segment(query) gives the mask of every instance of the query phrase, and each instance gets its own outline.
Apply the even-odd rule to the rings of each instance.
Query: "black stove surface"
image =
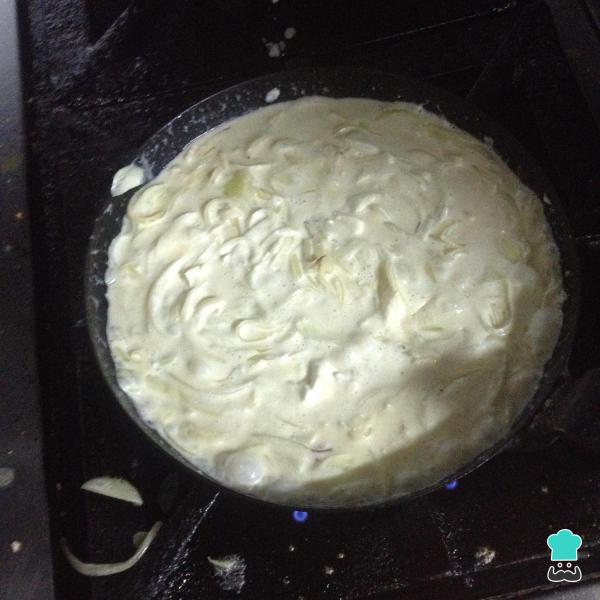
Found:
[[[584,538],[578,561],[585,580],[600,578],[600,457],[566,440],[504,453],[453,486],[396,508],[335,514],[293,512],[240,499],[202,483],[163,454],[135,428],[112,397],[96,365],[86,331],[82,283],[86,244],[115,170],[130,161],[138,147],[164,123],[190,105],[227,85],[256,75],[308,64],[359,64],[427,79],[474,102],[508,128],[543,165],[563,200],[578,241],[583,271],[584,295],[580,329],[569,368],[575,378],[600,365],[600,314],[596,300],[600,291],[599,133],[593,87],[600,75],[587,55],[599,39],[591,10],[584,0],[542,3],[535,0],[384,1],[280,0],[164,3],[158,0],[31,0],[22,12],[30,153],[29,189],[36,298],[39,370],[57,599],[117,599],[260,598],[485,598],[565,591],[596,594],[599,588],[550,583],[545,575],[550,564],[546,536],[567,527]],[[133,553],[132,535],[160,520],[165,524],[143,560],[133,569],[112,577],[87,579],[75,573],[65,561],[58,542],[64,537],[79,556],[96,563],[123,560]],[[138,487],[146,502],[138,508],[78,490],[90,476],[124,476]],[[238,572],[220,577],[209,559],[237,556]],[[286,40],[283,30],[294,26],[297,35]],[[280,56],[269,56],[275,43]]]

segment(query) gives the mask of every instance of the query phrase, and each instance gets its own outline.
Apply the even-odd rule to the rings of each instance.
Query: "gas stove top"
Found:
[[[596,300],[600,291],[600,169],[600,110],[597,81],[600,76],[600,15],[591,1],[483,0],[411,0],[393,7],[384,0],[359,1],[224,0],[215,3],[112,0],[30,0],[21,15],[24,75],[28,93],[29,195],[37,324],[37,352],[56,599],[111,599],[266,598],[494,598],[543,593],[556,598],[599,594],[600,565],[600,457],[571,441],[529,445],[503,454],[446,489],[394,508],[326,514],[286,510],[244,500],[205,485],[156,449],[122,412],[103,380],[94,359],[85,326],[82,281],[86,244],[114,173],[154,131],[185,108],[213,92],[249,77],[302,65],[349,64],[414,75],[467,98],[513,132],[545,169],[565,204],[578,243],[584,283],[581,323],[569,368],[574,378],[600,366],[600,314]],[[59,546],[63,537],[78,555],[96,563],[123,560],[133,553],[132,535],[164,520],[160,533],[139,565],[119,575],[94,579],[81,577],[66,562]],[[546,537],[564,527],[583,537],[578,563],[586,585],[548,581],[550,558]],[[78,490],[83,481],[98,475],[119,475],[136,484],[146,502],[137,508]],[[211,560],[236,557],[229,571]],[[593,436],[595,414],[588,415]]]

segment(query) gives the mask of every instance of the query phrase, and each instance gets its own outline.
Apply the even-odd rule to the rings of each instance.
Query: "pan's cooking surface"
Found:
[[[550,531],[570,526],[584,537],[584,548],[600,538],[596,524],[599,466],[597,459],[562,445],[538,452],[503,455],[453,486],[403,507],[365,514],[319,515],[265,507],[228,496],[214,497],[214,489],[201,485],[150,444],[131,424],[112,398],[96,366],[86,336],[81,285],[83,258],[92,222],[114,171],[130,160],[132,151],[163,123],[200,98],[225,86],[249,75],[312,61],[371,64],[398,73],[407,70],[465,96],[472,87],[471,99],[493,114],[527,145],[555,181],[579,237],[584,262],[586,327],[578,339],[571,367],[578,374],[600,363],[596,348],[598,263],[596,198],[597,176],[589,157],[600,155],[598,138],[558,42],[547,10],[533,2],[477,2],[477,15],[471,2],[415,4],[414,12],[389,11],[379,3],[367,17],[354,15],[345,3],[329,2],[318,27],[306,21],[309,11],[280,3],[223,2],[211,22],[186,2],[166,14],[161,2],[133,3],[110,31],[102,34],[109,19],[127,4],[115,1],[103,3],[64,2],[59,10],[40,2],[31,2],[33,108],[31,114],[35,161],[31,184],[42,388],[45,409],[48,480],[55,542],[64,534],[77,552],[98,561],[122,559],[131,554],[131,535],[166,517],[165,528],[139,569],[104,580],[87,581],[74,574],[57,555],[57,598],[178,598],[234,596],[237,585],[245,598],[359,597],[378,592],[417,598],[478,597],[546,586],[547,552],[544,540]],[[147,502],[141,509],[78,493],[78,487],[87,477],[115,473],[137,484]],[[533,5],[482,78],[477,79],[524,5]],[[237,554],[237,576],[215,576],[215,568],[207,559]],[[435,28],[363,46],[370,39],[438,24]],[[600,563],[593,556],[580,561],[585,576],[600,571]],[[288,39],[282,32],[293,25],[297,33]],[[77,28],[89,15],[90,27]]]
[[[241,159],[234,154],[225,153],[226,160],[247,162],[245,151],[238,149],[245,139],[252,140],[252,160],[261,164],[261,172],[244,176],[245,185],[281,191],[281,169],[288,169],[286,161],[271,172],[266,170],[274,155],[257,147],[256,137],[267,131],[268,138],[284,139],[288,148],[300,139],[325,139],[320,144],[326,148],[341,142],[334,136],[328,137],[327,131],[340,129],[340,123],[360,118],[360,126],[366,129],[361,135],[360,150],[352,148],[352,152],[363,152],[367,142],[370,151],[379,146],[408,161],[415,160],[402,152],[419,147],[420,156],[454,156],[458,153],[466,164],[473,163],[489,177],[492,171],[502,173],[495,188],[482,188],[480,179],[470,171],[445,163],[446,171],[419,163],[419,169],[431,176],[432,188],[444,190],[444,217],[440,216],[436,193],[429,190],[417,200],[419,223],[411,206],[411,190],[408,186],[403,197],[395,198],[382,206],[396,225],[413,233],[412,237],[401,236],[384,226],[376,232],[378,220],[365,220],[362,240],[377,242],[377,257],[396,255],[394,266],[368,266],[374,255],[368,255],[367,262],[359,267],[342,257],[343,249],[347,244],[348,226],[335,233],[337,250],[328,246],[326,225],[320,211],[334,210],[332,217],[348,210],[362,218],[365,214],[338,200],[351,196],[351,203],[362,192],[370,203],[374,199],[358,184],[354,161],[346,157],[337,170],[344,174],[335,179],[335,192],[324,191],[324,200],[336,205],[319,208],[320,199],[311,192],[303,194],[303,204],[288,206],[292,217],[285,227],[301,236],[305,228],[317,235],[315,256],[301,259],[307,264],[320,258],[319,272],[336,269],[337,261],[345,265],[343,273],[362,270],[363,283],[352,288],[345,274],[338,282],[346,299],[340,298],[339,293],[317,292],[317,304],[313,295],[317,288],[303,288],[303,282],[287,281],[288,266],[278,261],[275,272],[268,275],[269,283],[259,283],[261,290],[257,301],[268,316],[260,318],[252,313],[246,299],[241,305],[234,295],[225,302],[234,307],[221,309],[216,320],[202,323],[202,336],[195,338],[193,325],[186,322],[186,334],[182,336],[178,324],[168,325],[162,319],[173,313],[168,304],[170,298],[180,301],[185,289],[177,272],[183,272],[193,286],[204,277],[196,266],[193,276],[186,270],[198,261],[194,257],[203,238],[192,239],[187,235],[200,235],[201,225],[195,221],[192,228],[173,233],[162,230],[159,246],[152,244],[151,254],[142,259],[143,241],[154,230],[151,240],[156,240],[156,228],[162,229],[170,213],[163,214],[165,221],[160,222],[161,207],[153,203],[150,230],[144,228],[136,243],[130,239],[138,230],[139,205],[148,193],[164,202],[168,195],[160,191],[165,183],[170,189],[181,181],[181,173],[169,180],[171,169],[186,169],[194,152],[199,152],[204,169],[215,169],[202,146],[191,145],[186,152],[185,162],[170,163],[167,172],[127,204],[127,214],[131,227],[113,240],[115,226],[120,226],[126,204],[121,198],[108,202],[94,230],[88,262],[91,270],[86,273],[88,321],[101,363],[110,381],[114,380],[113,364],[106,355],[104,314],[107,294],[110,306],[108,317],[112,355],[121,371],[119,382],[148,421],[156,420],[156,429],[190,460],[206,465],[205,470],[233,488],[247,488],[237,480],[251,463],[252,478],[262,478],[263,462],[267,459],[269,475],[275,479],[263,488],[260,484],[248,488],[247,493],[289,504],[292,497],[310,506],[347,506],[387,501],[398,495],[420,491],[468,464],[481,452],[505,435],[533,393],[546,360],[546,378],[532,403],[539,402],[551,387],[554,377],[562,372],[569,348],[576,304],[578,267],[574,260],[566,225],[559,211],[559,202],[543,175],[516,143],[487,118],[465,103],[417,82],[377,71],[335,68],[298,69],[242,83],[203,101],[177,117],[148,141],[135,162],[156,173],[168,158],[167,149],[177,152],[208,127],[260,105],[272,90],[276,89],[282,99],[310,96],[294,102],[273,105],[248,114],[212,135],[206,143],[213,148],[225,144],[234,152],[243,151]],[[377,292],[381,287],[372,283],[371,273],[383,268],[394,274],[399,265],[404,265],[403,284],[407,309],[412,315],[408,332],[403,328],[398,305],[388,307],[385,325],[379,320],[377,309],[374,314],[370,286]],[[200,409],[199,415],[185,417],[184,432],[201,431],[200,435],[180,434],[178,427],[178,409],[172,404],[167,408],[162,399],[179,398],[185,403],[191,386],[210,388],[210,372],[221,380],[224,372],[231,373],[218,387],[218,397],[212,401],[224,407],[225,421],[213,419]],[[272,336],[262,343],[269,346],[272,356],[283,351],[295,359],[293,373],[286,373],[297,382],[287,387],[277,380],[282,364],[276,361],[258,366],[260,375],[256,380],[251,361],[256,357],[256,344],[243,343],[238,348],[235,330],[246,340],[248,327],[254,328],[253,323],[261,323],[259,336],[272,327]],[[506,285],[514,290],[512,315],[507,311],[502,327],[507,326],[510,332],[490,345],[490,324],[486,312],[492,297],[495,307],[504,301],[497,295],[498,285],[484,282],[491,271],[498,280],[506,276]],[[519,183],[513,182],[514,175],[481,142],[473,152],[476,138],[467,137],[462,131],[448,127],[432,113],[418,110],[416,105],[381,103],[372,99],[417,101],[468,129],[481,140],[493,139],[498,152],[537,193],[537,197]],[[296,155],[291,173],[298,174],[303,167],[303,189],[330,189],[326,174],[328,157],[320,155],[314,163],[314,154],[300,146],[296,152],[305,152],[302,161]],[[315,375],[314,387],[319,390],[327,379],[320,366],[323,359],[323,369],[331,368],[342,373],[356,385],[353,389],[335,379],[325,386],[336,386],[331,392],[320,390],[318,400],[297,385],[298,373],[309,360]],[[499,251],[497,237],[499,229],[509,238],[515,238],[530,246],[529,254],[540,258],[527,261],[527,277],[515,270],[514,258],[507,259]],[[439,232],[450,223],[460,228],[460,237],[465,249],[457,256],[443,252],[430,259],[436,252],[431,248],[424,252],[424,238],[442,236]],[[393,199],[396,183],[386,189],[385,183],[390,173],[401,173],[401,165],[390,166],[385,154],[371,155],[368,163],[360,165],[360,178],[367,177],[370,169],[382,178],[376,189]],[[177,212],[185,211],[185,226],[178,216],[176,227],[189,227],[197,206],[222,191],[205,181],[201,188],[186,192],[177,202],[190,202],[185,208],[176,208]],[[202,284],[203,291],[217,307],[221,297],[236,280],[243,257],[236,258],[237,272],[228,272],[227,261],[215,272],[214,289],[208,281]],[[177,260],[170,267],[163,263],[156,268],[161,277],[147,293],[143,288],[146,274],[152,271],[154,260],[172,260],[173,248],[177,248]],[[500,194],[503,189],[511,190],[520,214],[519,231],[503,220],[515,207]],[[278,212],[270,216],[269,200],[259,202],[265,219],[260,226],[260,239],[266,236],[265,229],[280,218]],[[167,360],[163,370],[155,374],[150,389],[144,384],[150,367],[145,358],[148,351],[153,352],[152,365]],[[452,381],[475,367],[482,369],[475,383],[453,385]],[[430,260],[436,275],[420,277],[418,269],[423,260]],[[144,265],[144,270],[132,280],[122,270],[138,263]],[[127,332],[144,331],[147,336],[146,318],[152,323],[150,330],[156,339],[135,336],[132,340]],[[283,292],[290,284],[303,293],[300,301],[297,292],[286,305]],[[290,429],[292,422],[303,422],[311,431],[311,437],[303,438],[298,428]],[[278,306],[285,306],[285,314],[280,325],[272,326],[264,319],[277,318]],[[421,330],[433,322],[444,329],[442,335],[429,332],[421,337]],[[463,222],[463,211],[471,211],[477,215],[477,226]],[[307,165],[318,165],[321,181],[311,181]],[[529,336],[538,336],[534,331],[544,331],[545,336],[534,342],[535,351],[527,350]],[[105,288],[102,283],[107,265],[107,246],[111,242],[111,262],[105,278],[112,283]],[[449,318],[443,316],[445,302],[461,308]],[[544,207],[547,208],[549,229],[538,241],[537,234],[544,225]],[[537,293],[546,299],[544,309],[534,316]],[[380,326],[393,332],[390,339],[376,340]],[[202,378],[194,379],[199,359],[206,362]],[[319,446],[332,454],[315,457],[310,446]],[[244,203],[235,202],[238,222],[243,222]],[[561,303],[565,314],[562,337],[550,361],[561,330]],[[135,307],[140,298],[147,298],[148,313]],[[239,375],[252,386],[252,395],[237,382]],[[210,257],[211,247],[202,254],[202,262],[209,263],[219,259]],[[453,297],[452,280],[460,280],[461,293]],[[130,410],[130,401],[116,388],[117,398]],[[156,299],[155,293],[160,294],[162,315],[152,307]],[[215,362],[215,358],[229,342],[235,345]],[[181,358],[191,342],[195,345],[192,356]],[[429,390],[416,408],[412,399],[420,397],[424,389]],[[220,439],[213,444],[209,440],[216,426]],[[357,335],[357,326],[368,314],[371,325],[366,321],[359,326],[364,336]],[[210,411],[201,394],[193,399]],[[297,320],[299,309],[302,320],[286,329],[290,319]],[[354,393],[360,396],[360,417],[357,413]],[[560,247],[563,274],[561,278],[557,258]],[[535,286],[529,283],[530,272],[537,273]],[[346,463],[343,474],[337,471],[340,459]],[[440,402],[447,412],[445,419],[440,419]],[[349,95],[366,97],[370,99],[339,99]],[[337,421],[347,424],[348,429],[331,426]],[[289,191],[295,188],[288,183],[285,203],[290,201]],[[527,329],[542,317],[544,325]],[[477,350],[464,351],[465,340]],[[217,203],[224,208],[223,200],[210,200],[212,208]],[[238,358],[228,366],[232,349]],[[135,350],[135,360],[129,363],[130,348]],[[502,352],[497,354],[491,349],[502,343]],[[397,435],[400,422],[407,437]],[[313,338],[315,322],[319,323],[317,339]],[[336,351],[331,351],[331,338],[336,338]],[[315,98],[314,94],[326,94],[335,98]],[[247,402],[256,402],[259,410],[252,410]],[[184,307],[179,318],[185,322],[187,311]],[[177,286],[177,293],[169,289],[170,280]],[[386,482],[387,493],[381,490],[382,476]],[[236,173],[239,182],[243,172],[238,165]],[[437,286],[431,278],[448,282]],[[415,356],[421,357],[418,366],[412,364]],[[235,405],[235,411],[229,412],[226,404]],[[243,437],[248,429],[253,430],[250,438]],[[252,280],[262,271],[255,267]],[[176,388],[183,381],[187,381],[186,388]],[[558,248],[549,237],[552,230]],[[307,472],[306,462],[315,460]],[[563,279],[566,293],[559,290]],[[547,286],[547,291],[538,290],[538,286]],[[192,292],[188,299],[199,300]],[[160,384],[160,400],[155,392]],[[428,136],[432,128],[437,137]],[[443,398],[436,396],[441,387]],[[148,223],[148,217],[143,214],[144,224]],[[257,247],[254,256],[261,255]],[[285,463],[285,470],[277,471]],[[346,437],[351,427],[351,438]],[[286,398],[279,404],[277,398]]]

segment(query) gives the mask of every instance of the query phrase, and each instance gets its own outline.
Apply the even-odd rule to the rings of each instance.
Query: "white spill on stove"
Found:
[[[267,49],[269,57],[272,58],[278,58],[284,53],[286,45],[284,41],[268,41],[263,39],[263,43]]]
[[[475,554],[476,564],[477,567],[481,567],[490,564],[494,559],[496,555],[496,551],[494,549],[487,547],[482,547],[477,550]]]
[[[239,555],[229,555],[223,557],[214,559],[208,556],[207,559],[214,567],[215,575],[219,580],[219,584],[222,589],[228,591],[233,591],[240,593],[245,583],[246,561]]]

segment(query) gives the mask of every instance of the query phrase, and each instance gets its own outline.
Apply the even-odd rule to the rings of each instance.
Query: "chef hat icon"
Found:
[[[547,544],[551,551],[551,561],[577,561],[577,553],[582,544],[582,538],[568,529],[561,529],[557,533],[549,535],[547,539]]]

